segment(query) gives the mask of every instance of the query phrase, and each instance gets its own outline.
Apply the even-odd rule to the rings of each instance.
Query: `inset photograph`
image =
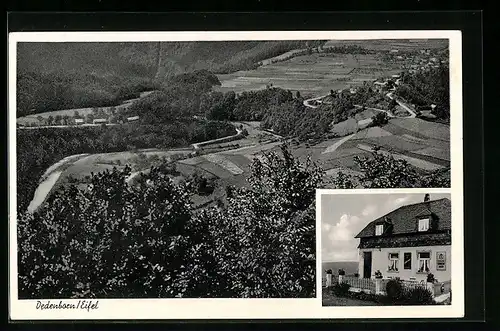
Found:
[[[390,306],[413,305],[451,305],[451,195],[446,193],[378,193],[341,194],[321,194],[321,209],[322,306],[370,306],[385,305]]]

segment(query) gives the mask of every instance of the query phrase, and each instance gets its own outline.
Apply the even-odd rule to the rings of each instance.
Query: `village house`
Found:
[[[107,123],[107,119],[101,118],[97,119],[95,119],[93,120],[93,124],[103,124]]]
[[[80,125],[85,123],[85,120],[82,118],[75,118],[74,120],[76,125]]]
[[[438,281],[442,282],[451,280],[451,203],[449,199],[431,200],[427,193],[422,202],[401,207],[371,222],[354,237],[361,239],[358,247],[359,253],[359,273],[361,278],[374,278],[375,271],[380,271],[385,279],[396,278],[411,281],[425,281],[429,273],[433,274]]]
[[[139,116],[134,116],[132,117],[128,117],[127,120],[129,122],[131,122],[139,120]]]

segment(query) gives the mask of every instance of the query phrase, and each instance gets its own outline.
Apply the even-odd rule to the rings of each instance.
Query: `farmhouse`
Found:
[[[107,123],[107,119],[101,118],[97,119],[95,119],[93,120],[93,124],[98,124]]]
[[[80,125],[85,123],[84,119],[80,118],[76,118],[74,119],[75,123],[75,124]]]
[[[128,117],[127,120],[129,122],[135,121],[139,120],[139,116],[134,116],[132,117]]]
[[[426,280],[428,273],[432,273],[440,282],[451,280],[451,270],[450,266],[451,254],[451,203],[449,199],[430,200],[430,196],[426,193],[423,202],[409,205],[403,206],[369,223],[355,238],[360,238],[359,251],[359,264],[360,278],[373,278],[375,273],[378,269],[385,278],[399,278],[403,280],[418,281]]]

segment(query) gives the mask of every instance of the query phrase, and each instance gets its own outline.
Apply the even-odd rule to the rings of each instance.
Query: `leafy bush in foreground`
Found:
[[[434,304],[434,300],[432,294],[429,290],[425,288],[417,287],[418,288],[413,288],[406,291],[405,291],[403,299],[405,304],[410,305],[429,305]]]
[[[394,302],[400,300],[403,294],[403,287],[400,281],[395,279],[392,279],[387,282],[386,287],[386,294],[389,300],[393,301]]]
[[[339,172],[332,180],[333,185],[338,188],[353,188],[359,186],[366,188],[400,188],[423,187],[450,187],[450,177],[447,169],[441,169],[422,174],[418,172],[415,168],[410,166],[406,160],[396,159],[391,155],[384,154],[376,148],[371,157],[363,157],[355,156],[354,161],[361,171],[361,175],[357,176]]]
[[[333,287],[333,289],[332,290],[335,295],[342,296],[347,296],[349,292],[350,287],[352,287],[349,284],[345,283],[336,283]]]
[[[54,194],[37,213],[21,215],[18,219],[19,298],[45,298],[218,297],[315,297],[315,214],[314,209],[315,189],[321,185],[323,172],[311,162],[301,163],[293,158],[287,148],[283,147],[281,156],[277,153],[268,153],[263,162],[257,159],[253,162],[249,188],[233,190],[228,207],[212,207],[197,213],[193,211],[190,199],[193,189],[189,183],[177,185],[157,168],[152,168],[150,173],[140,178],[137,185],[130,186],[124,181],[131,169],[108,171],[93,175],[88,190],[82,190],[72,187]]]

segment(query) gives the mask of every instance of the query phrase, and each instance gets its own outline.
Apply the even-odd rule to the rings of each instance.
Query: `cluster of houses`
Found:
[[[449,59],[438,59],[437,57],[433,56],[431,50],[427,49],[421,49],[416,55],[415,53],[409,54],[405,53],[401,55],[398,49],[394,49],[389,52],[393,55],[395,60],[401,61],[405,61],[405,67],[410,73],[414,73],[420,70],[426,70],[439,67],[439,62],[447,63]]]

